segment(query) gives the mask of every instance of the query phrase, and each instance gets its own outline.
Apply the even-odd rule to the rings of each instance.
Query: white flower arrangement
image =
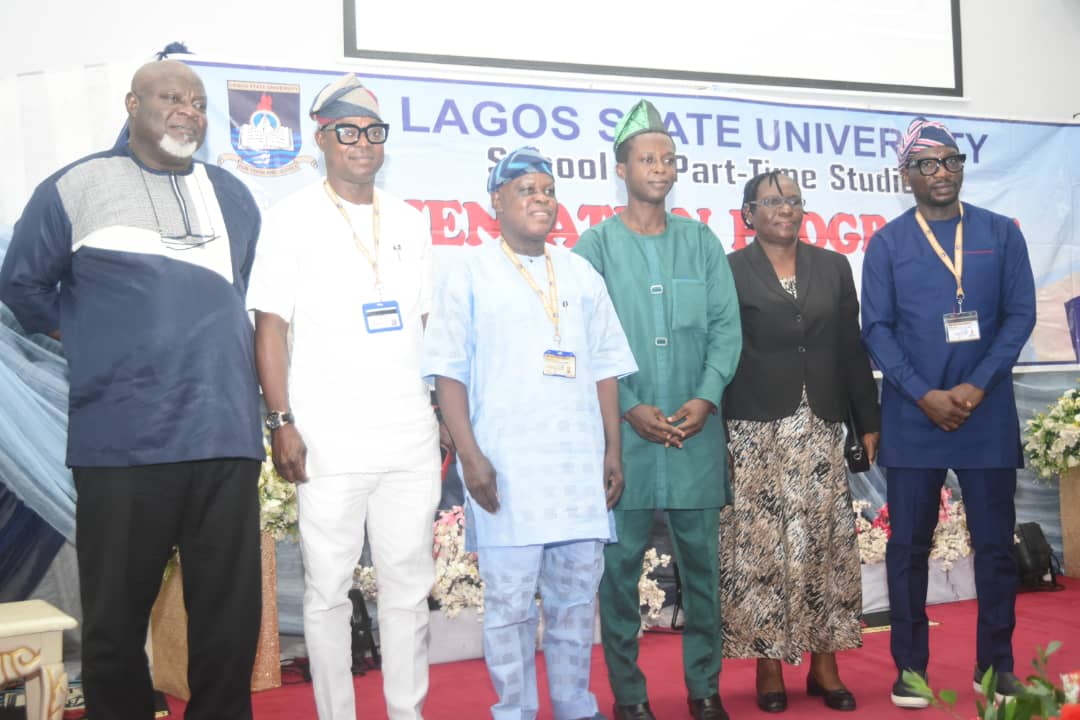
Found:
[[[483,609],[483,584],[480,579],[476,552],[465,552],[465,516],[462,506],[456,506],[440,512],[434,523],[433,556],[435,562],[435,583],[430,593],[431,600],[436,601],[449,619],[455,617],[465,608],[475,608],[481,616]],[[367,599],[377,602],[377,591],[374,567],[359,565],[355,568],[353,587],[360,589]]]
[[[646,629],[652,625],[658,620],[666,598],[666,593],[651,575],[659,567],[666,567],[670,564],[671,556],[667,554],[660,555],[655,548],[650,548],[645,554],[643,560],[642,571],[638,584],[640,605],[644,610],[641,617],[642,629]]]
[[[365,598],[374,601],[377,596],[377,591],[374,568],[370,566],[366,566],[358,564],[354,570],[353,583],[353,588],[360,590]]]
[[[276,540],[286,540],[296,541],[298,534],[298,513],[295,486],[280,476],[274,467],[270,447],[266,446],[266,457],[262,465],[258,485],[258,492],[260,508],[260,530],[268,533]]]
[[[1045,413],[1038,413],[1026,423],[1024,451],[1030,462],[1030,467],[1037,472],[1039,478],[1048,480],[1073,468],[1080,467],[1080,389],[1072,388],[1064,393],[1056,402],[1050,405]]]
[[[475,608],[481,618],[484,609],[483,584],[480,578],[476,552],[465,552],[465,516],[462,506],[456,506],[440,512],[434,523],[433,556],[435,560],[435,582],[429,597],[439,605],[449,619],[455,617],[465,608]],[[656,568],[670,565],[670,555],[659,555],[654,547],[646,552],[638,585],[641,606],[645,609],[642,615],[642,627],[648,627],[659,617],[666,595],[651,575]],[[361,590],[366,599],[377,602],[376,572],[372,566],[356,565],[353,577],[353,587]]]
[[[1063,693],[1067,703],[1080,704],[1080,671],[1075,671],[1061,675]]]
[[[971,554],[970,538],[966,521],[966,514],[962,501],[953,498],[951,489],[943,487],[941,493],[938,522],[933,535],[930,558],[939,560],[943,570],[951,569],[955,561]],[[871,507],[869,501],[859,500],[852,502],[861,564],[873,564],[884,561],[888,539],[891,533],[888,505],[883,505],[871,522],[863,512]]]
[[[435,583],[431,592],[431,598],[439,603],[448,618],[453,618],[464,608],[475,607],[480,615],[483,611],[483,584],[479,575],[477,553],[465,551],[465,516],[462,506],[455,506],[448,510],[440,512],[434,528],[433,556],[435,560]]]
[[[947,571],[952,568],[954,562],[971,554],[970,536],[966,521],[966,513],[962,500],[953,500],[950,488],[942,488],[938,522],[933,535],[930,558],[939,560],[942,568]]]
[[[884,561],[889,534],[887,523],[879,522],[880,515],[872,522],[862,513],[871,507],[870,501],[858,500],[851,503],[854,512],[858,546],[861,563],[869,565]]]

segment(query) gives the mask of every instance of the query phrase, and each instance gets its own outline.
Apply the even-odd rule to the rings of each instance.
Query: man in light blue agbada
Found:
[[[477,550],[484,588],[484,650],[488,669],[500,701],[491,709],[494,720],[532,720],[538,712],[535,665],[538,590],[544,614],[544,648],[552,709],[556,720],[599,718],[595,696],[588,690],[595,598],[603,568],[603,545],[613,539],[608,510],[618,499],[623,487],[617,381],[637,368],[603,281],[588,262],[545,242],[556,218],[557,206],[550,162],[534,148],[522,148],[506,156],[493,169],[488,183],[502,239],[465,252],[461,265],[443,274],[426,330],[422,371],[435,380],[443,416],[454,440],[467,493],[466,508],[471,549]]]

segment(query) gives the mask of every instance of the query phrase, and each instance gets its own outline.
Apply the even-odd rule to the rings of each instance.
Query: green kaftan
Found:
[[[628,423],[621,424],[625,486],[618,510],[719,508],[729,502],[730,490],[727,472],[725,431],[719,410],[724,389],[735,373],[741,350],[742,336],[737,295],[723,246],[711,230],[700,222],[668,213],[665,233],[649,237],[631,232],[617,215],[585,231],[573,250],[589,260],[604,278],[640,371],[619,381],[620,413],[640,403],[655,405],[669,417],[687,400],[700,397],[713,403],[719,412],[709,417],[701,433],[685,442],[682,449],[664,447],[640,438]]]

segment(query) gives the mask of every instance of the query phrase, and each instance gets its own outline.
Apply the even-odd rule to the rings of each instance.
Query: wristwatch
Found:
[[[275,411],[267,414],[265,420],[265,426],[272,431],[278,429],[283,426],[294,422],[294,415],[289,411],[279,412],[281,411]]]

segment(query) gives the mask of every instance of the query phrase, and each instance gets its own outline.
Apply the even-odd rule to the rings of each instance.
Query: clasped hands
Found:
[[[715,405],[709,401],[699,398],[692,398],[686,402],[671,416],[667,416],[657,407],[642,403],[635,406],[625,413],[624,417],[638,435],[648,441],[662,444],[666,447],[682,448],[684,442],[700,432],[710,414],[715,411]]]
[[[917,402],[918,406],[934,424],[946,432],[958,429],[970,416],[983,400],[985,396],[984,391],[969,383],[962,383],[947,390],[936,389],[930,391]]]

